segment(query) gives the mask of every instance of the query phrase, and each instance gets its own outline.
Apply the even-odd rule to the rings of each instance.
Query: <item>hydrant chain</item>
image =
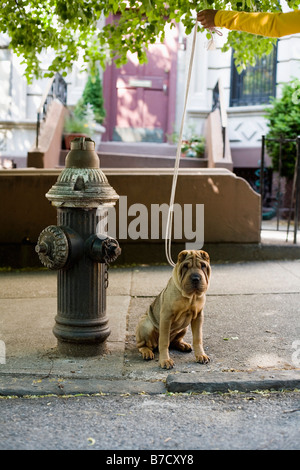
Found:
[[[104,285],[105,289],[107,289],[109,285],[109,278],[108,273],[109,265],[107,264],[105,264],[104,280]]]

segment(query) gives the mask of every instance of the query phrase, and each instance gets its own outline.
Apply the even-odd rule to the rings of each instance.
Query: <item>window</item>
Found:
[[[268,55],[264,55],[258,59],[256,65],[253,67],[249,67],[240,74],[237,72],[232,56],[231,71],[231,83],[230,106],[247,106],[265,104],[269,103],[270,96],[275,96],[276,92],[276,75],[277,53],[277,48],[275,45],[272,53]]]
[[[8,120],[11,110],[11,53],[9,49],[4,46],[2,47],[0,44],[0,88],[1,92],[0,97],[0,119],[4,120]]]

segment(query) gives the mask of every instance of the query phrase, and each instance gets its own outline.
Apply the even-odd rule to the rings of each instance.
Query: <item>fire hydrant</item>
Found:
[[[103,354],[106,350],[106,340],[110,334],[106,312],[106,290],[108,282],[108,265],[118,257],[121,251],[118,242],[106,234],[96,234],[97,218],[97,209],[101,208],[102,215],[110,206],[114,206],[119,197],[100,168],[98,155],[95,151],[95,143],[89,138],[77,138],[71,142],[71,149],[66,158],[65,167],[62,171],[57,181],[45,196],[57,209],[57,226],[50,225],[41,232],[36,246],[36,250],[43,265],[52,270],[58,270],[57,287],[57,312],[53,332],[58,341],[58,351],[63,354],[73,356],[89,356]]]

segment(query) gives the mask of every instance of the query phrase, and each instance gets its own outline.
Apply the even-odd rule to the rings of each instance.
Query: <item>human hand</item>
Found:
[[[205,10],[203,10],[198,13],[197,14],[197,19],[201,24],[204,28],[209,29],[207,28],[212,28],[215,26],[214,19],[217,12],[217,10],[207,9]]]

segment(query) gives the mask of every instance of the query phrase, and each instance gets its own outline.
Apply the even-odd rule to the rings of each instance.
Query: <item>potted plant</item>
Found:
[[[78,137],[90,137],[91,133],[88,123],[85,119],[80,118],[76,116],[69,115],[65,120],[64,129],[64,140],[66,149],[70,150],[70,145],[71,141]]]
[[[186,157],[193,157],[200,158],[204,157],[205,149],[205,138],[202,136],[192,136],[186,140],[184,140],[183,139],[181,148],[182,154]]]
[[[89,75],[83,93],[81,100],[81,105],[83,108],[81,108],[84,112],[84,107],[84,106],[91,105],[94,115],[94,121],[100,125],[103,123],[106,113],[104,106],[103,92],[102,83],[100,76],[99,70],[100,69],[96,68],[93,74]]]
[[[81,98],[76,105],[74,112],[76,116],[87,121],[91,135],[90,137],[95,141],[95,148],[97,149],[101,141],[102,135],[105,131],[105,127],[102,126],[106,113],[104,107],[103,93],[102,82],[100,76],[99,69],[96,67],[93,72],[89,75]]]
[[[181,146],[181,156],[186,157],[203,158],[205,155],[205,137],[196,133],[193,126],[189,125],[182,139]],[[169,142],[178,145],[179,137],[178,132],[173,132],[172,134],[167,135]]]
[[[82,96],[78,101],[71,116],[68,117],[65,122],[65,145],[67,149],[69,149],[70,141],[77,137],[85,136],[90,138],[95,141],[95,149],[100,144],[102,135],[105,131],[105,129],[102,125],[106,113],[104,108],[102,83],[100,78],[100,74],[98,68],[96,68],[93,73],[88,77]]]

